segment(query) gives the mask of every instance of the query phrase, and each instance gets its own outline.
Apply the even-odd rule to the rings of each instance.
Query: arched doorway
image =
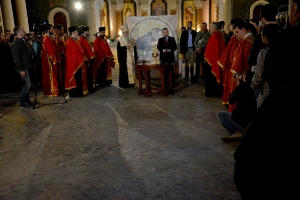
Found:
[[[261,9],[263,6],[264,5],[259,5],[255,7],[253,11],[253,18],[259,18],[257,19],[261,20],[261,16],[260,15]]]
[[[52,25],[61,24],[64,26],[64,30],[67,34],[68,33],[67,31],[68,29],[66,28],[70,27],[70,19],[69,14],[65,9],[57,7],[51,10],[48,16],[48,20],[49,24],[54,24]]]
[[[59,12],[55,14],[54,17],[54,26],[58,24],[59,24],[63,25],[64,29],[64,32],[67,33],[67,27],[68,29],[67,25],[67,21],[66,17],[63,13]]]
[[[257,15],[256,17],[260,19],[260,11],[262,6],[268,4],[269,4],[269,2],[265,0],[259,0],[255,2],[251,5],[250,10],[250,18],[248,19],[252,19],[254,16],[254,11],[256,8],[257,10],[256,12],[255,10],[256,14],[258,11],[258,14],[255,15]]]

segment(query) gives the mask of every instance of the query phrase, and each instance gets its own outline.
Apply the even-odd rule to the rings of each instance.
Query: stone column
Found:
[[[12,33],[15,26],[14,20],[12,7],[11,0],[0,0],[1,4],[1,8],[3,20],[4,30],[10,30]]]
[[[219,20],[219,0],[214,0],[214,5],[215,15],[214,13],[215,17],[215,21],[218,22]]]
[[[200,26],[203,21],[204,23],[204,19],[203,6],[205,2],[201,1],[195,1],[194,3],[196,7],[197,13],[197,21],[196,19],[197,26],[197,32],[201,31],[200,30]]]
[[[120,36],[122,34],[121,27],[123,22],[122,21],[122,14],[123,4],[121,3],[117,4],[114,5],[115,13],[115,20],[116,18],[115,22],[116,22],[115,30],[116,30],[118,31],[114,31],[117,32],[117,36]]]
[[[226,1],[222,4],[224,5],[223,8],[224,9],[223,16],[223,21],[225,21],[225,26],[229,24],[231,19],[232,19],[232,0],[224,0]]]
[[[148,14],[149,10],[149,4],[141,4],[140,9],[141,7],[141,16],[150,16],[151,14],[151,12],[149,13]]]
[[[90,31],[90,33],[89,42],[93,42],[94,40],[93,34],[97,33],[100,26],[100,8],[101,2],[103,6],[103,0],[88,0],[86,4],[86,8],[87,8],[85,12],[86,12],[87,18],[87,26],[89,27]]]
[[[22,26],[25,32],[28,33],[29,31],[28,15],[27,12],[26,4],[25,0],[15,0],[16,8],[16,13],[17,17],[18,25]]]
[[[171,15],[176,15],[176,11],[178,3],[176,3],[169,1],[168,4],[168,11],[170,11],[166,14]]]

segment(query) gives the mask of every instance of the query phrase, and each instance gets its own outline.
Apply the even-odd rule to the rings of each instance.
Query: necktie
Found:
[[[164,38],[165,43],[166,47],[168,42],[167,37]]]

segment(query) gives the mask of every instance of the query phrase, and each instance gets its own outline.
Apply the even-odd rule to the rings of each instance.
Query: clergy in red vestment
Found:
[[[233,31],[240,41],[238,46],[234,54],[233,61],[232,65],[230,71],[231,69],[233,79],[232,83],[228,85],[230,85],[230,93],[233,91],[236,86],[236,80],[237,78],[241,80],[242,80],[242,75],[246,69],[250,69],[250,67],[248,63],[248,60],[254,39],[251,32],[250,31],[247,23],[243,21],[238,21],[233,27]],[[235,107],[235,105],[230,105],[229,108],[229,112],[232,112]]]
[[[222,96],[223,88],[222,84],[223,84],[223,72],[217,62],[218,62],[219,59],[226,46],[225,38],[224,38],[222,33],[220,32],[218,23],[214,22],[213,21],[210,25],[211,36],[210,37],[207,44],[204,55],[206,63],[205,70],[205,95],[209,97],[218,96]]]
[[[219,65],[223,71],[224,75],[224,87],[222,99],[222,103],[227,106],[229,105],[229,104],[228,100],[231,93],[230,91],[231,85],[233,82],[233,77],[231,71],[230,72],[232,65],[233,61],[234,53],[238,45],[239,41],[238,37],[234,35],[230,38],[230,39],[227,46],[221,56],[218,62]],[[229,27],[230,33],[234,34],[233,31],[233,27],[236,22],[243,20],[239,18],[233,18],[230,22]]]
[[[47,33],[43,36],[42,51],[42,81],[43,95],[52,96],[58,96],[62,94],[62,90],[63,90],[60,80],[60,74],[61,76],[60,67],[61,60],[59,52],[61,52],[60,51],[56,42],[56,39],[54,33],[53,25],[49,24],[46,27]]]
[[[93,51],[89,43],[87,38],[88,38],[90,34],[89,31],[89,27],[87,26],[82,26],[84,25],[80,26],[80,30],[81,34],[79,38],[79,42],[81,45],[84,51],[84,53],[87,58],[86,64],[87,68],[87,75],[88,87],[89,93],[95,92],[94,91],[94,79],[92,67],[92,64],[94,60],[95,56]]]
[[[228,101],[231,93],[229,92],[229,88],[231,88],[230,84],[231,85],[233,81],[233,77],[231,72],[231,68],[233,60],[234,53],[238,45],[239,41],[237,37],[238,36],[232,36],[227,46],[221,56],[218,62],[218,64],[221,68],[223,71],[224,78],[223,83],[224,87],[222,99],[222,103],[225,105],[229,105]]]
[[[70,91],[69,92],[69,96],[72,97],[81,97],[86,95],[89,94],[87,82],[86,68],[87,57],[85,57],[84,50],[80,44],[78,40],[79,39],[78,32],[75,26],[72,26],[68,28],[68,29],[71,34],[66,43],[66,59],[65,82],[65,88]]]
[[[93,74],[95,78],[95,83],[98,84],[103,87],[107,86],[111,84],[112,84],[112,72],[111,68],[114,68],[115,64],[114,62],[114,58],[109,45],[105,37],[105,27],[100,27],[99,30],[99,36],[95,39],[94,43],[94,47],[95,59],[93,65]]]
[[[59,52],[60,50],[59,54],[61,58],[60,69],[60,81],[62,88],[65,88],[64,84],[65,82],[65,56],[66,50],[64,36],[64,29],[62,25],[61,24],[57,24],[54,28],[55,32],[54,32],[55,34],[56,42],[58,46]]]

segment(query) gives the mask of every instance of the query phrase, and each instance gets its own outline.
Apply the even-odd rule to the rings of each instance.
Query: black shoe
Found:
[[[188,80],[189,78],[187,76],[183,79],[185,80]]]
[[[33,103],[29,101],[30,102],[27,102],[28,105],[33,106],[34,106],[34,103]]]
[[[31,108],[32,106],[27,103],[22,103],[21,105],[20,103],[20,108]]]

